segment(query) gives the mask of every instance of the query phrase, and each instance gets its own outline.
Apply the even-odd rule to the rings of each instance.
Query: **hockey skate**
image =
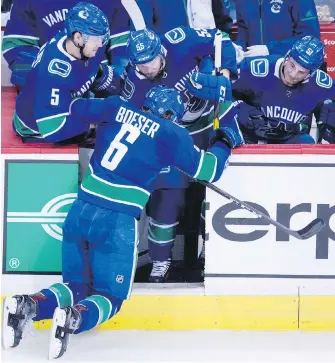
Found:
[[[75,330],[79,328],[81,321],[81,315],[79,311],[74,307],[68,307],[64,308],[56,308],[53,317],[50,339],[48,359],[55,359],[60,357],[64,354],[67,349],[69,342],[70,336]]]
[[[5,298],[4,303],[3,313],[2,336],[2,340],[4,349],[8,349],[10,347],[14,348],[14,347],[18,346],[22,338],[22,334],[29,324],[32,324],[32,320],[36,315],[37,309],[37,305],[33,298],[28,295],[15,295],[17,296],[9,297]]]
[[[166,282],[167,279],[169,275],[169,271],[171,264],[171,258],[167,259],[169,260],[163,261],[153,261],[152,269],[149,278],[149,282],[155,283],[159,283]]]

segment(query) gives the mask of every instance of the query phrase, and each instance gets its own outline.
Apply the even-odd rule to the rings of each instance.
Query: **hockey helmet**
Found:
[[[155,59],[159,54],[163,55],[163,53],[160,38],[152,31],[148,29],[141,29],[143,30],[134,31],[130,32],[130,34],[127,45],[127,55],[130,60],[134,65],[148,63]]]
[[[317,69],[321,66],[324,60],[325,52],[325,46],[320,40],[315,37],[311,36],[306,36],[301,39],[295,42],[294,44],[287,54],[285,58],[291,57],[300,65],[311,72],[311,74],[315,73]]]
[[[167,118],[171,120],[176,123],[180,123],[181,118],[183,117],[184,111],[184,105],[181,99],[179,92],[172,88],[170,88],[164,85],[160,85],[154,87],[147,93],[143,104],[144,108],[150,109],[152,113],[159,117],[163,118]]]
[[[80,2],[73,6],[69,11],[66,17],[65,22],[65,29],[68,37],[72,37],[73,32],[80,32],[84,36],[89,36],[102,37],[102,44],[104,45],[108,42],[110,35],[109,24],[106,16],[99,8],[94,5],[90,3],[84,2]]]

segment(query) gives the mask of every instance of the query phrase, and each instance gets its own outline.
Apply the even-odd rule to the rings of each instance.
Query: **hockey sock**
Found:
[[[111,318],[120,310],[123,300],[112,297],[109,298],[102,295],[91,295],[74,306],[80,312],[81,316],[81,323],[79,328],[75,332],[75,334],[94,328],[103,323]]]
[[[55,283],[48,288],[41,290],[38,294],[29,295],[37,302],[37,316],[32,320],[37,321],[45,319],[49,319],[53,317],[54,311],[57,307],[61,307],[61,308],[73,305],[73,294],[70,288],[66,284],[60,283]]]
[[[163,261],[168,260],[171,256],[171,250],[172,250],[177,231],[176,232],[179,221],[172,224],[162,224],[156,221],[149,217],[148,239],[149,247],[149,252],[150,256],[153,261]]]

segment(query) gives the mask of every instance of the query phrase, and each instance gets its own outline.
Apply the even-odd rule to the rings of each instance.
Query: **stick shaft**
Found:
[[[121,2],[124,7],[128,13],[134,25],[135,29],[136,30],[140,30],[145,28],[146,27],[144,18],[140,9],[136,1],[134,0],[121,0]]]

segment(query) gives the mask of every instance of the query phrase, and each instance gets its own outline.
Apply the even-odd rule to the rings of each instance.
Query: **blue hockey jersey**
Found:
[[[114,96],[110,105],[110,122],[103,123],[98,127],[95,148],[78,193],[79,198],[96,205],[134,216],[138,218],[152,191],[152,184],[162,168],[172,165],[183,170],[195,178],[212,182],[218,180],[227,164],[231,151],[223,142],[216,142],[208,152],[200,150],[194,146],[192,138],[184,128],[175,124],[168,120],[157,117],[151,113],[143,112],[136,107],[121,98]]]
[[[166,62],[166,66],[161,77],[153,80],[149,79],[138,73],[134,67],[128,67],[128,73],[122,94],[126,99],[130,99],[137,105],[141,106],[147,92],[154,86],[160,84],[164,84],[181,92],[181,96],[185,107],[185,113],[182,120],[186,125],[193,122],[210,109],[211,104],[207,101],[199,99],[189,93],[185,86],[185,81],[189,78],[192,73],[199,71],[199,64],[203,57],[210,55],[214,55],[214,36],[217,30],[195,29],[187,27],[178,27],[167,32],[161,36],[161,43],[165,50]],[[228,69],[234,78],[237,72],[236,52],[230,39],[226,33],[222,33],[222,69]]]
[[[2,44],[2,49],[3,55],[13,72],[12,84],[24,85],[24,80],[19,80],[21,73],[19,71],[30,70],[32,63],[38,52],[40,47],[48,41],[59,31],[64,31],[64,20],[69,9],[78,3],[78,0],[15,0],[11,10],[10,18],[6,26]],[[125,47],[129,31],[129,16],[122,5],[120,0],[107,1],[103,0],[91,0],[90,2],[100,8],[106,15],[109,20],[111,35],[111,45],[110,50],[113,50],[113,56],[123,56],[125,53]],[[16,78],[16,71],[18,71],[18,75]]]
[[[65,140],[89,130],[90,123],[96,123],[103,119],[106,100],[96,99],[85,99],[91,86],[95,79],[101,59],[98,55],[85,61],[76,58],[67,53],[64,47],[66,39],[66,32],[60,32],[42,47],[27,78],[27,82],[17,98],[13,122],[15,131],[23,137],[28,137],[42,138],[49,142],[57,142]]]
[[[319,69],[312,77],[294,87],[288,87],[280,80],[280,68],[285,59],[278,56],[269,56],[258,58],[245,58],[240,64],[240,78],[232,84],[234,97],[243,101],[250,105],[263,108],[265,115],[269,118],[287,123],[302,123],[317,105],[327,99],[333,99],[335,96],[335,90],[334,83],[331,77]],[[241,123],[248,121],[240,119]]]
[[[146,94],[152,87],[160,84],[164,84],[179,91],[185,106],[185,111],[182,121],[183,125],[192,133],[196,144],[203,148],[207,148],[208,144],[208,130],[211,126],[213,119],[210,115],[213,109],[213,104],[208,101],[202,100],[189,93],[184,84],[189,78],[193,72],[199,71],[199,66],[201,61],[205,56],[214,55],[214,37],[216,29],[209,30],[203,29],[194,29],[187,27],[178,27],[160,35],[162,45],[164,48],[166,64],[164,71],[161,77],[154,79],[149,79],[138,73],[134,67],[129,66],[127,70],[128,72],[122,92],[123,98],[130,99],[138,106],[142,106]],[[172,167],[162,171],[161,176],[155,182],[156,188],[185,188],[188,184],[188,179]],[[237,74],[236,51],[229,37],[226,33],[222,33],[222,69],[228,69],[231,73],[233,78]]]
[[[241,45],[244,49],[249,46],[263,44],[267,46],[270,54],[285,55],[287,52],[297,40],[307,35],[312,35],[320,39],[320,30],[315,5],[313,0],[236,0],[238,35],[237,43]]]
[[[130,99],[138,106],[142,106],[146,94],[152,87],[160,84],[164,84],[179,91],[183,100],[185,111],[182,121],[183,125],[192,133],[196,144],[200,147],[207,148],[208,144],[208,131],[214,118],[209,116],[213,110],[213,104],[208,101],[199,99],[188,92],[184,84],[189,78],[193,72],[199,71],[199,66],[201,61],[205,56],[214,55],[214,36],[217,30],[195,29],[187,27],[178,27],[167,32],[160,36],[163,48],[164,46],[166,65],[162,76],[153,80],[145,77],[136,71],[134,67],[128,66],[128,72],[122,92],[123,98]],[[163,170],[161,176],[155,182],[156,188],[175,188],[186,187],[188,184],[188,179],[172,167],[166,170]],[[222,69],[228,69],[231,73],[233,78],[237,74],[236,52],[229,37],[226,33],[222,33]]]

